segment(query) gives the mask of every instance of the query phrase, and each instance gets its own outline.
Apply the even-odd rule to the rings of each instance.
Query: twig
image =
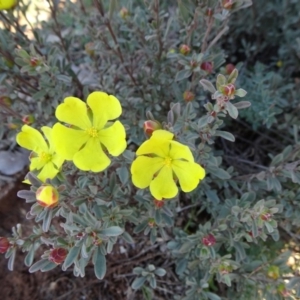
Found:
[[[115,34],[111,25],[111,23],[109,19],[105,19],[104,22],[105,25],[110,33],[111,36],[116,46],[116,49],[118,56],[120,59],[127,73],[131,79],[135,86],[137,86],[137,83],[132,73],[129,69],[125,64],[125,61],[121,50]],[[104,19],[105,17],[105,15],[101,0],[97,1],[98,0],[94,0],[94,3],[100,14]]]
[[[160,60],[163,50],[163,43],[161,37],[160,26],[159,9],[159,0],[155,0],[154,11],[156,14],[156,22],[157,30],[156,32],[158,41],[159,49],[157,56],[158,60]]]
[[[208,51],[211,47],[215,45],[216,43],[222,36],[224,34],[228,31],[229,27],[229,26],[226,25],[216,36],[210,43],[209,45],[208,45],[206,50]]]
[[[54,20],[56,27],[55,29],[53,26],[53,30],[58,37],[61,43],[61,45],[66,55],[66,57],[70,65],[72,62],[71,58],[70,56],[66,45],[64,39],[61,34],[62,29],[57,19],[56,10],[52,3],[53,0],[46,0],[48,1],[51,12],[51,14]],[[82,94],[83,90],[83,86],[76,75],[75,72],[71,72],[73,73],[72,79],[73,78],[78,87],[81,94]]]

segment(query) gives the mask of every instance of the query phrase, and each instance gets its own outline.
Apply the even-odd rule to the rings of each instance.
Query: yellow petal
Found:
[[[43,151],[47,152],[48,150],[48,146],[43,137],[41,133],[37,130],[27,125],[24,125],[21,130],[23,130],[21,132],[17,134],[16,139],[17,143],[22,147],[33,151],[37,153],[41,151]]]
[[[64,103],[61,104],[57,107],[55,115],[56,115],[56,118],[63,122],[76,126],[80,128],[85,129],[90,128],[92,125],[87,113],[87,107],[85,103],[81,100],[77,98],[73,97],[68,97],[64,99]]]
[[[174,134],[168,131],[160,129],[161,130],[155,130],[152,134],[151,139],[157,139],[172,140],[174,136]]]
[[[137,155],[150,154],[154,154],[158,156],[163,158],[168,156],[169,155],[169,151],[170,141],[158,139],[153,139],[151,138],[143,143],[138,149],[136,152]]]
[[[166,166],[164,166],[160,171],[158,174],[150,184],[150,191],[151,193],[155,199],[160,200],[164,198],[169,199],[167,198],[172,198],[176,196],[178,192],[178,189],[173,179],[173,173],[171,168]]]
[[[110,163],[110,159],[107,156],[103,151],[97,138],[90,138],[82,149],[74,155],[73,160],[73,161],[77,168],[84,171],[88,171],[99,172],[103,170],[108,167]]]
[[[175,141],[171,141],[170,144],[171,145],[169,154],[172,159],[184,159],[191,162],[194,162],[194,158],[192,153],[189,147],[180,143]]]
[[[135,186],[142,189],[148,187],[153,178],[155,173],[157,173],[163,166],[163,158],[157,157],[152,157],[140,156],[135,159],[131,165],[132,181]]]
[[[107,128],[103,129],[99,131],[98,136],[100,141],[111,155],[116,156],[120,155],[126,148],[127,144],[125,139],[126,135],[125,129],[121,122],[117,121],[113,123],[113,125]]]
[[[92,110],[93,114],[93,126],[99,129],[103,128],[106,123],[108,120],[112,120],[117,118],[121,115],[122,111],[122,109],[119,100],[115,97],[111,95],[109,95],[104,92],[97,91],[90,94],[87,99],[87,103]]]
[[[204,178],[205,176],[205,171],[199,164],[195,163],[177,160],[176,160],[172,162],[172,167],[175,174],[179,180],[180,185],[183,191],[185,192],[189,192],[195,189],[198,185],[200,180]]]
[[[64,160],[61,156],[56,153],[54,153],[52,157],[52,161],[58,170],[61,167],[64,161]]]
[[[53,127],[52,132],[52,138],[55,148],[56,152],[63,158],[68,160],[72,160],[75,153],[79,151],[79,150],[87,141],[91,137],[83,130],[78,130],[67,127],[57,122]]]
[[[33,170],[39,170],[45,165],[45,161],[43,161],[38,157],[34,157],[30,159],[30,171]]]
[[[49,162],[43,167],[41,171],[37,176],[41,181],[45,182],[47,178],[48,179],[52,179],[57,175],[58,171],[55,167],[52,162]]]

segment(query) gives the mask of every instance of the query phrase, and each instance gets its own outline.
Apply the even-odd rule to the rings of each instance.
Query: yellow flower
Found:
[[[0,0],[0,10],[6,10],[11,8],[16,4],[16,0]]]
[[[57,190],[53,186],[49,185],[42,185],[36,192],[36,199],[38,203],[42,206],[47,207],[54,207],[58,204],[59,198],[59,194]]]
[[[115,97],[102,92],[92,92],[87,99],[87,104],[78,98],[72,97],[65,98],[63,103],[58,106],[56,110],[56,117],[61,121],[71,125],[67,127],[57,122],[53,128],[53,139],[58,153],[68,160],[72,160],[78,169],[86,171],[100,172],[109,166],[110,160],[104,151],[105,149],[113,156],[119,156],[126,148],[126,134],[124,126],[118,121],[108,122],[115,119],[121,115],[122,109],[119,100]]]
[[[32,153],[30,156],[30,171],[35,170],[41,170],[37,177],[44,182],[47,178],[51,179],[55,177],[59,171],[59,169],[63,163],[64,159],[56,153],[53,145],[52,138],[52,134],[53,130],[49,127],[45,126],[41,128],[48,142],[46,142],[41,133],[37,130],[28,125],[24,125],[21,132],[17,134],[16,140],[18,144],[22,147],[32,151]]]
[[[139,148],[136,153],[138,156],[131,165],[132,180],[135,186],[142,189],[150,186],[150,191],[154,198],[161,200],[164,198],[172,198],[176,196],[178,192],[174,177],[178,179],[182,190],[185,192],[189,192],[195,189],[198,185],[200,180],[205,177],[205,170],[198,164],[194,162],[194,159],[189,147],[173,140],[173,134],[164,130],[155,130],[150,139],[144,142]]]

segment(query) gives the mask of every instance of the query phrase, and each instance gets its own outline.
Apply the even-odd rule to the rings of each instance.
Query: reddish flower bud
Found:
[[[162,128],[162,126],[158,121],[152,120],[147,120],[146,122],[145,120],[143,127],[145,133],[149,138],[152,135],[153,131],[157,130]]]
[[[212,111],[210,114],[211,116],[215,118],[217,114],[217,112],[216,111]]]
[[[234,65],[230,63],[225,66],[225,70],[226,74],[230,75],[235,68],[235,65]]]
[[[32,67],[36,67],[36,66],[40,65],[40,59],[36,57],[31,57],[30,60],[30,64]]]
[[[211,8],[207,8],[205,15],[209,17],[212,17],[213,13],[213,9]]]
[[[222,87],[223,94],[229,97],[233,96],[235,93],[235,85],[233,84],[229,84]]]
[[[59,194],[58,192],[53,186],[49,185],[42,185],[36,192],[36,199],[38,203],[42,206],[47,207],[54,207],[58,204],[59,198]]]
[[[154,199],[154,206],[159,209],[163,207],[164,206],[164,202],[165,201],[161,200]]]
[[[10,246],[10,244],[7,238],[5,237],[0,237],[0,253],[2,254],[6,253]]]
[[[223,8],[228,10],[232,9],[235,1],[233,0],[223,0],[222,3]]]
[[[190,63],[191,68],[195,68],[198,67],[198,62],[195,60],[191,60]]]
[[[262,214],[261,213],[260,218],[264,221],[269,221],[271,219],[272,215],[270,213],[266,212]]]
[[[193,92],[192,94],[192,92],[187,90],[187,92],[186,90],[183,94],[183,98],[186,102],[190,102],[194,100],[195,96]]]
[[[182,45],[181,45],[179,50],[181,54],[185,55],[189,54],[191,50],[189,46],[185,44],[184,44]]]
[[[208,235],[202,238],[202,243],[206,246],[213,246],[216,242],[216,241],[215,237],[211,234]]]
[[[200,67],[201,69],[205,71],[209,74],[212,73],[213,69],[213,62],[207,61],[208,62],[203,62]]]
[[[54,248],[56,249],[52,249],[49,256],[49,260],[54,263],[57,264],[58,264],[62,263],[65,259],[68,253],[68,251],[66,249],[62,248]]]
[[[27,115],[23,117],[22,120],[23,123],[28,125],[32,124],[35,120],[34,116],[32,115]]]

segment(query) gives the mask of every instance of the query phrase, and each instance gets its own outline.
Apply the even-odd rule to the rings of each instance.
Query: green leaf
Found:
[[[96,248],[95,250],[93,259],[94,263],[94,271],[97,278],[101,280],[102,279],[103,279],[106,273],[106,258],[99,250],[99,248]]]
[[[25,265],[28,267],[32,265],[34,257],[35,250],[35,246],[36,245],[32,244],[24,260]]]
[[[229,132],[216,130],[215,135],[215,136],[219,136],[223,138],[232,142],[233,142],[235,141],[235,137],[230,133]]]
[[[182,70],[178,72],[177,73],[175,79],[175,81],[180,81],[191,76],[192,72],[191,70],[185,69],[183,70]]]
[[[247,101],[241,101],[234,104],[234,106],[238,109],[242,109],[247,108],[251,106],[251,102]]]
[[[49,263],[49,260],[47,259],[44,259],[40,260],[35,263],[29,268],[29,272],[32,273],[33,273],[40,270],[44,267]]]
[[[131,236],[130,234],[125,231],[122,235],[122,237],[127,243],[131,244],[135,243],[135,242]]]
[[[238,111],[236,107],[229,101],[228,101],[226,105],[227,110],[230,116],[234,119],[236,119],[238,116]]]
[[[146,277],[140,277],[136,278],[133,282],[131,286],[132,288],[132,289],[136,290],[142,287],[145,281],[146,281]]]
[[[231,73],[228,78],[228,83],[234,84],[238,76],[238,70],[236,69],[234,69]]]
[[[201,79],[203,80],[200,80],[200,83],[204,89],[205,90],[206,90],[212,93],[213,95],[216,91],[216,90],[212,83],[209,81],[205,79]]]
[[[217,295],[213,293],[209,292],[205,292],[209,299],[212,300],[221,300],[221,298]]]
[[[73,264],[73,263],[77,258],[81,248],[80,246],[75,246],[71,248],[65,260],[63,265],[63,269],[65,270],[70,266]]]
[[[128,182],[129,178],[129,174],[128,169],[124,166],[121,167],[116,169],[117,174],[122,184],[124,185]]]
[[[243,89],[238,89],[235,91],[235,95],[241,97],[247,96],[246,95],[247,93],[248,92]]]
[[[226,84],[227,82],[226,77],[224,75],[220,74],[217,76],[217,80],[216,84],[217,88],[218,91],[221,87],[221,86]]]
[[[114,226],[101,230],[101,234],[108,236],[117,236],[121,235],[124,231],[125,230],[118,226]]]
[[[165,275],[166,273],[166,272],[163,268],[159,268],[155,270],[155,273],[156,275],[161,277]]]

